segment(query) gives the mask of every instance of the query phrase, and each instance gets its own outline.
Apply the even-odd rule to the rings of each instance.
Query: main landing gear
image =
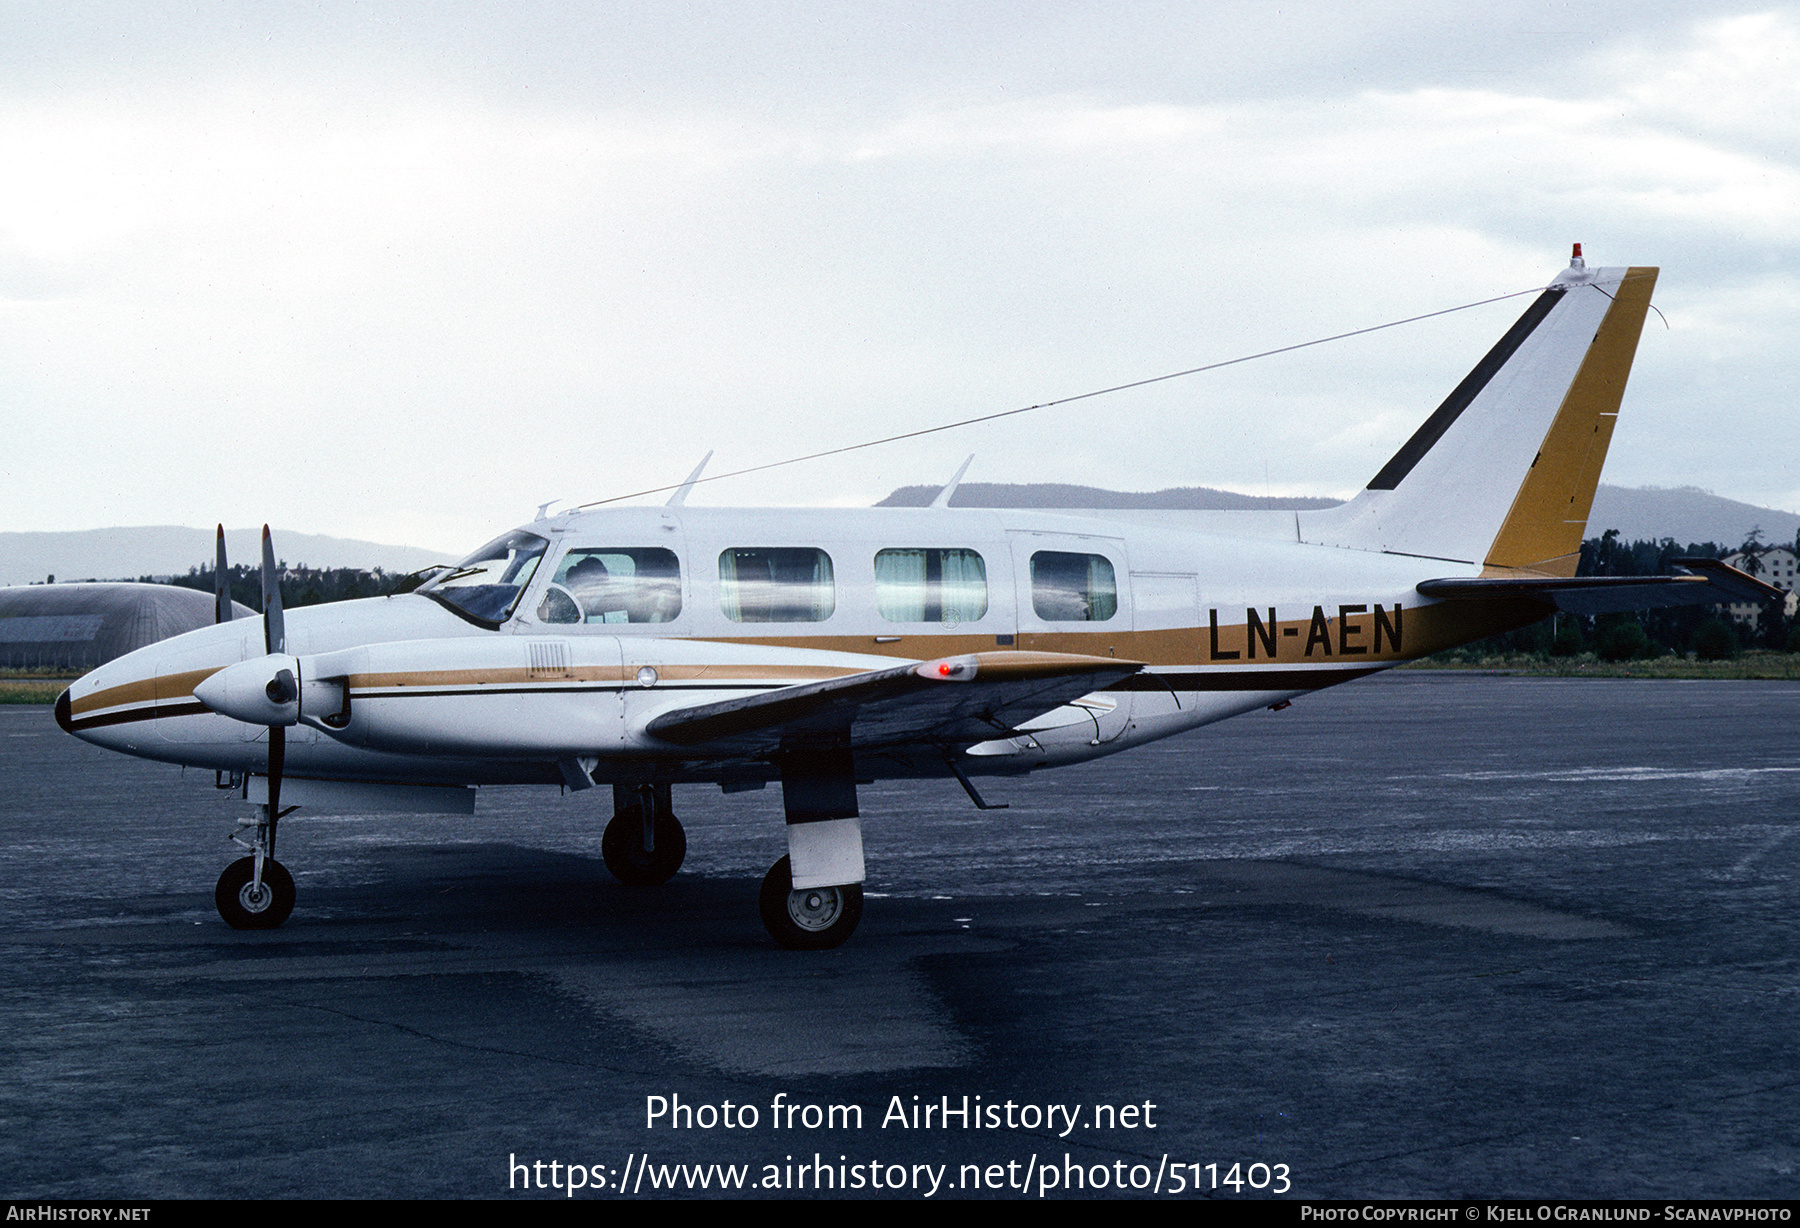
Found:
[[[601,851],[606,868],[623,884],[649,886],[666,882],[677,872],[686,855],[686,833],[671,809],[669,784],[645,785],[634,787],[614,785],[615,813],[602,834]]]
[[[759,896],[759,909],[765,927],[780,945],[790,950],[823,950],[837,947],[849,938],[861,919],[863,904],[863,891],[860,883],[798,890],[793,889],[790,858],[785,856],[774,864],[764,879]]]
[[[652,886],[667,882],[678,870],[687,852],[685,831],[672,812],[668,784],[646,784],[637,786],[613,785],[615,813],[602,834],[601,848],[604,864],[618,881],[632,886]],[[790,857],[782,857],[767,873],[759,893],[759,910],[767,931],[781,946],[796,950],[822,950],[837,947],[849,938],[861,919],[864,895],[860,883],[795,890],[793,886]],[[856,836],[855,875],[861,875],[860,835]],[[822,832],[824,827],[812,827],[811,832]]]

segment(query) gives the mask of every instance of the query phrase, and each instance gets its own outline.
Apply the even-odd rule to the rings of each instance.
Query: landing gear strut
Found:
[[[847,940],[856,928],[862,916],[863,894],[861,883],[797,890],[793,888],[789,857],[783,856],[769,871],[762,884],[759,900],[760,914],[767,930],[781,946],[794,950],[823,950],[837,947]]]
[[[257,819],[242,822],[255,830],[250,842],[234,835],[233,840],[251,849],[251,854],[230,864],[220,876],[215,889],[215,902],[218,912],[230,927],[241,930],[278,928],[288,918],[294,908],[296,893],[292,876],[272,855],[275,823],[267,805],[258,806]]]
[[[637,787],[614,785],[615,813],[603,832],[601,849],[604,864],[617,880],[628,885],[660,885],[675,875],[686,855],[685,831],[670,809],[670,786],[648,784]]]

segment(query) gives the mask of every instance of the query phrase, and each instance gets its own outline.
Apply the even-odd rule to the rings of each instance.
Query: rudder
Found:
[[[1581,543],[1658,272],[1654,267],[1630,267],[1619,282],[1609,308],[1484,561],[1484,573],[1523,570],[1564,577],[1576,575]]]

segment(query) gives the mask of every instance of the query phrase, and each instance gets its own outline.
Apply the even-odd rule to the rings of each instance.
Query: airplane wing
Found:
[[[1786,593],[1718,560],[1686,558],[1670,561],[1687,573],[1668,576],[1447,578],[1422,581],[1415,587],[1421,595],[1442,600],[1482,600],[1522,598],[1538,601],[1553,609],[1585,616],[1656,607],[1734,602],[1757,603],[1786,598]]]
[[[848,731],[852,747],[870,748],[916,741],[973,742],[1008,735],[1019,725],[1074,699],[1108,686],[1143,669],[1143,663],[1071,654],[1032,652],[990,652],[944,658],[771,690],[756,695],[666,711],[647,722],[646,733],[674,744],[734,754],[759,754],[776,750],[787,737]]]

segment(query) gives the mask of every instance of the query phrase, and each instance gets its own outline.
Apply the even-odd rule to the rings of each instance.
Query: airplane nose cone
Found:
[[[69,690],[65,688],[60,694],[55,702],[54,709],[54,715],[57,723],[64,732],[74,733],[71,717],[71,700]]]

